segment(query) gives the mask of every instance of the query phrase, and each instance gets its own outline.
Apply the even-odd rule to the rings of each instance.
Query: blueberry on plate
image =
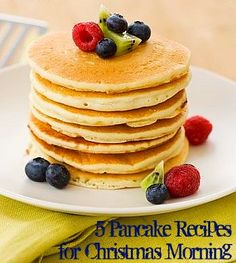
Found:
[[[25,169],[25,173],[28,177],[30,179],[33,181],[38,182],[42,182],[46,181],[46,171],[48,167],[50,164],[48,161],[40,157],[38,157],[31,160],[26,164]]]
[[[103,38],[105,39],[100,40],[97,45],[96,48],[96,53],[102,58],[108,58],[112,56],[116,53],[117,47],[115,43],[112,39],[107,38]]]
[[[116,33],[122,33],[126,31],[128,27],[128,23],[127,22],[122,15],[116,14],[112,14],[111,16],[107,18],[106,22],[108,29]]]
[[[148,187],[146,191],[146,197],[149,202],[153,204],[160,204],[164,202],[168,197],[169,195],[167,187],[163,184],[161,184],[157,183],[159,184],[154,184]]]
[[[52,164],[50,165],[49,165],[46,171],[46,180],[48,183],[56,188],[61,189],[65,187],[69,182],[70,178],[70,174],[66,167],[60,164]]]
[[[142,43],[147,41],[150,38],[151,34],[151,30],[149,26],[140,21],[135,21],[133,24],[129,25],[128,30],[127,28],[127,33],[128,33],[137,37],[141,39],[142,41]]]

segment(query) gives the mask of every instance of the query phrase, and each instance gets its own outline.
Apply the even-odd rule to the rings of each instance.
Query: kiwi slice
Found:
[[[108,29],[106,24],[106,20],[111,14],[106,8],[104,5],[101,5],[99,13],[99,25],[104,34],[105,38],[109,38],[113,40],[116,44],[117,46],[117,50],[115,54],[117,56],[125,54],[133,50],[140,44],[142,40],[132,35],[125,32],[121,34],[118,34]]]
[[[164,181],[164,161],[161,161],[155,168],[153,172],[152,172],[143,179],[140,184],[141,188],[145,190],[151,185],[161,183],[165,182]]]

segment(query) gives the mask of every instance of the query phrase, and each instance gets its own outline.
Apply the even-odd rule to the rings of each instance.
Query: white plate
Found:
[[[114,190],[95,190],[71,186],[63,190],[58,190],[45,183],[35,183],[25,177],[24,168],[26,162],[25,151],[27,144],[28,93],[30,88],[29,75],[29,68],[25,66],[17,66],[0,71],[1,94],[0,99],[0,143],[1,147],[0,160],[0,193],[11,198],[40,207],[69,213],[94,215],[103,214],[121,216],[156,214],[187,208],[211,201],[236,191],[235,169],[236,157],[236,85],[231,81],[202,69],[194,67],[192,71],[193,75],[192,82],[188,89],[188,95],[191,115],[200,114],[210,119],[215,127],[206,145],[191,148],[187,162],[196,165],[201,172],[202,179],[200,189],[197,193],[186,198],[172,199],[161,205],[152,205],[146,201],[144,192],[140,189]]]

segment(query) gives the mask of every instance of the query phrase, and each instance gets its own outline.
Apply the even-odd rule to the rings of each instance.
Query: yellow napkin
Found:
[[[77,238],[77,244],[85,239],[93,230],[97,220],[107,220],[109,217],[99,217],[79,216],[54,212],[31,206],[0,196],[0,263],[27,263],[32,261],[41,255],[59,251],[51,248],[62,241],[68,241]]]
[[[93,217],[72,215],[53,212],[23,204],[0,196],[0,263],[27,263],[32,261],[46,263],[105,262],[120,262],[121,260],[100,260],[90,259],[85,255],[84,251],[88,244],[95,243],[99,243],[101,247],[122,247],[126,245],[130,247],[161,247],[163,250],[163,259],[135,260],[122,260],[122,262],[169,262],[173,263],[182,262],[234,262],[236,259],[236,193],[213,202],[186,210],[158,215],[139,217],[112,219],[122,224],[128,225],[153,224],[153,220],[157,220],[159,224],[165,225],[170,224],[173,230],[171,236],[167,237],[109,237],[110,224],[107,217]],[[222,247],[223,244],[233,244],[229,251],[232,256],[231,260],[178,260],[174,259],[170,260],[165,260],[166,252],[166,243],[170,243],[174,249],[179,243],[183,243],[183,247],[209,247],[209,243],[212,243],[212,247]],[[215,235],[212,237],[175,237],[176,223],[173,221],[185,221],[189,224],[197,225],[204,224],[204,220],[217,222],[218,224],[231,225],[232,233],[230,237],[219,237]],[[64,247],[80,247],[81,251],[77,254],[79,259],[66,260],[60,258],[58,245],[64,242]],[[107,235],[98,238],[94,233],[96,221],[104,221],[107,225],[106,229]]]

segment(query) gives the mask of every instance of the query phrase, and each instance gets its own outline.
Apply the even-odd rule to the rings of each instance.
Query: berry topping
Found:
[[[187,120],[184,125],[186,137],[188,138],[190,144],[195,145],[199,145],[205,142],[207,139],[212,130],[212,125],[208,120],[201,116],[197,116],[199,115],[195,116],[194,116],[188,119]]]
[[[107,38],[103,38],[105,39],[100,40],[97,45],[96,48],[96,53],[102,58],[108,58],[116,54],[117,47],[115,43],[112,39]]]
[[[122,33],[126,31],[128,27],[128,23],[127,22],[123,17],[122,15],[117,14],[113,14],[107,18],[106,22],[108,29],[116,33]]]
[[[166,174],[165,179],[165,184],[168,190],[170,195],[173,197],[183,197],[191,195],[195,193],[198,189],[200,185],[200,174],[198,170],[192,165],[188,164],[178,166],[174,167]]]
[[[168,192],[167,187],[163,184],[154,184],[150,186],[149,186],[146,191],[146,197],[149,202],[153,204],[160,204],[164,202],[168,197]]]
[[[69,182],[70,178],[69,170],[68,172],[67,168],[62,165],[58,164],[50,164],[46,172],[46,180],[48,183],[56,188],[60,189],[64,188]]]
[[[48,167],[50,164],[48,161],[40,157],[37,157],[27,163],[25,167],[25,172],[28,177],[29,178],[33,181],[38,182],[42,182],[46,181],[46,171]]]
[[[147,41],[150,37],[151,35],[151,31],[150,27],[142,22],[138,21],[135,21],[133,24],[129,25],[128,30],[127,28],[127,33],[128,33],[137,37],[141,39],[142,41],[142,43]]]
[[[107,38],[112,39],[115,43],[117,48],[116,53],[115,55],[118,56],[123,55],[137,48],[139,44],[143,41],[135,36],[131,35],[126,32],[122,33],[123,34],[118,34],[109,29],[107,25],[107,20],[110,16],[111,18],[111,14],[102,4],[100,10],[99,15],[99,25],[102,30],[104,34],[104,37]]]
[[[96,23],[92,22],[86,22],[84,23],[80,23],[76,24],[73,28],[72,35],[74,41],[76,45],[77,46],[83,51],[87,52],[94,51],[98,42],[103,38],[103,33],[99,26]]]
[[[164,163],[162,160],[155,168],[153,172],[152,172],[144,178],[140,184],[141,187],[145,190],[146,190],[146,198],[150,203],[155,204],[160,204],[164,202],[168,197],[168,192],[167,188],[164,183]]]

